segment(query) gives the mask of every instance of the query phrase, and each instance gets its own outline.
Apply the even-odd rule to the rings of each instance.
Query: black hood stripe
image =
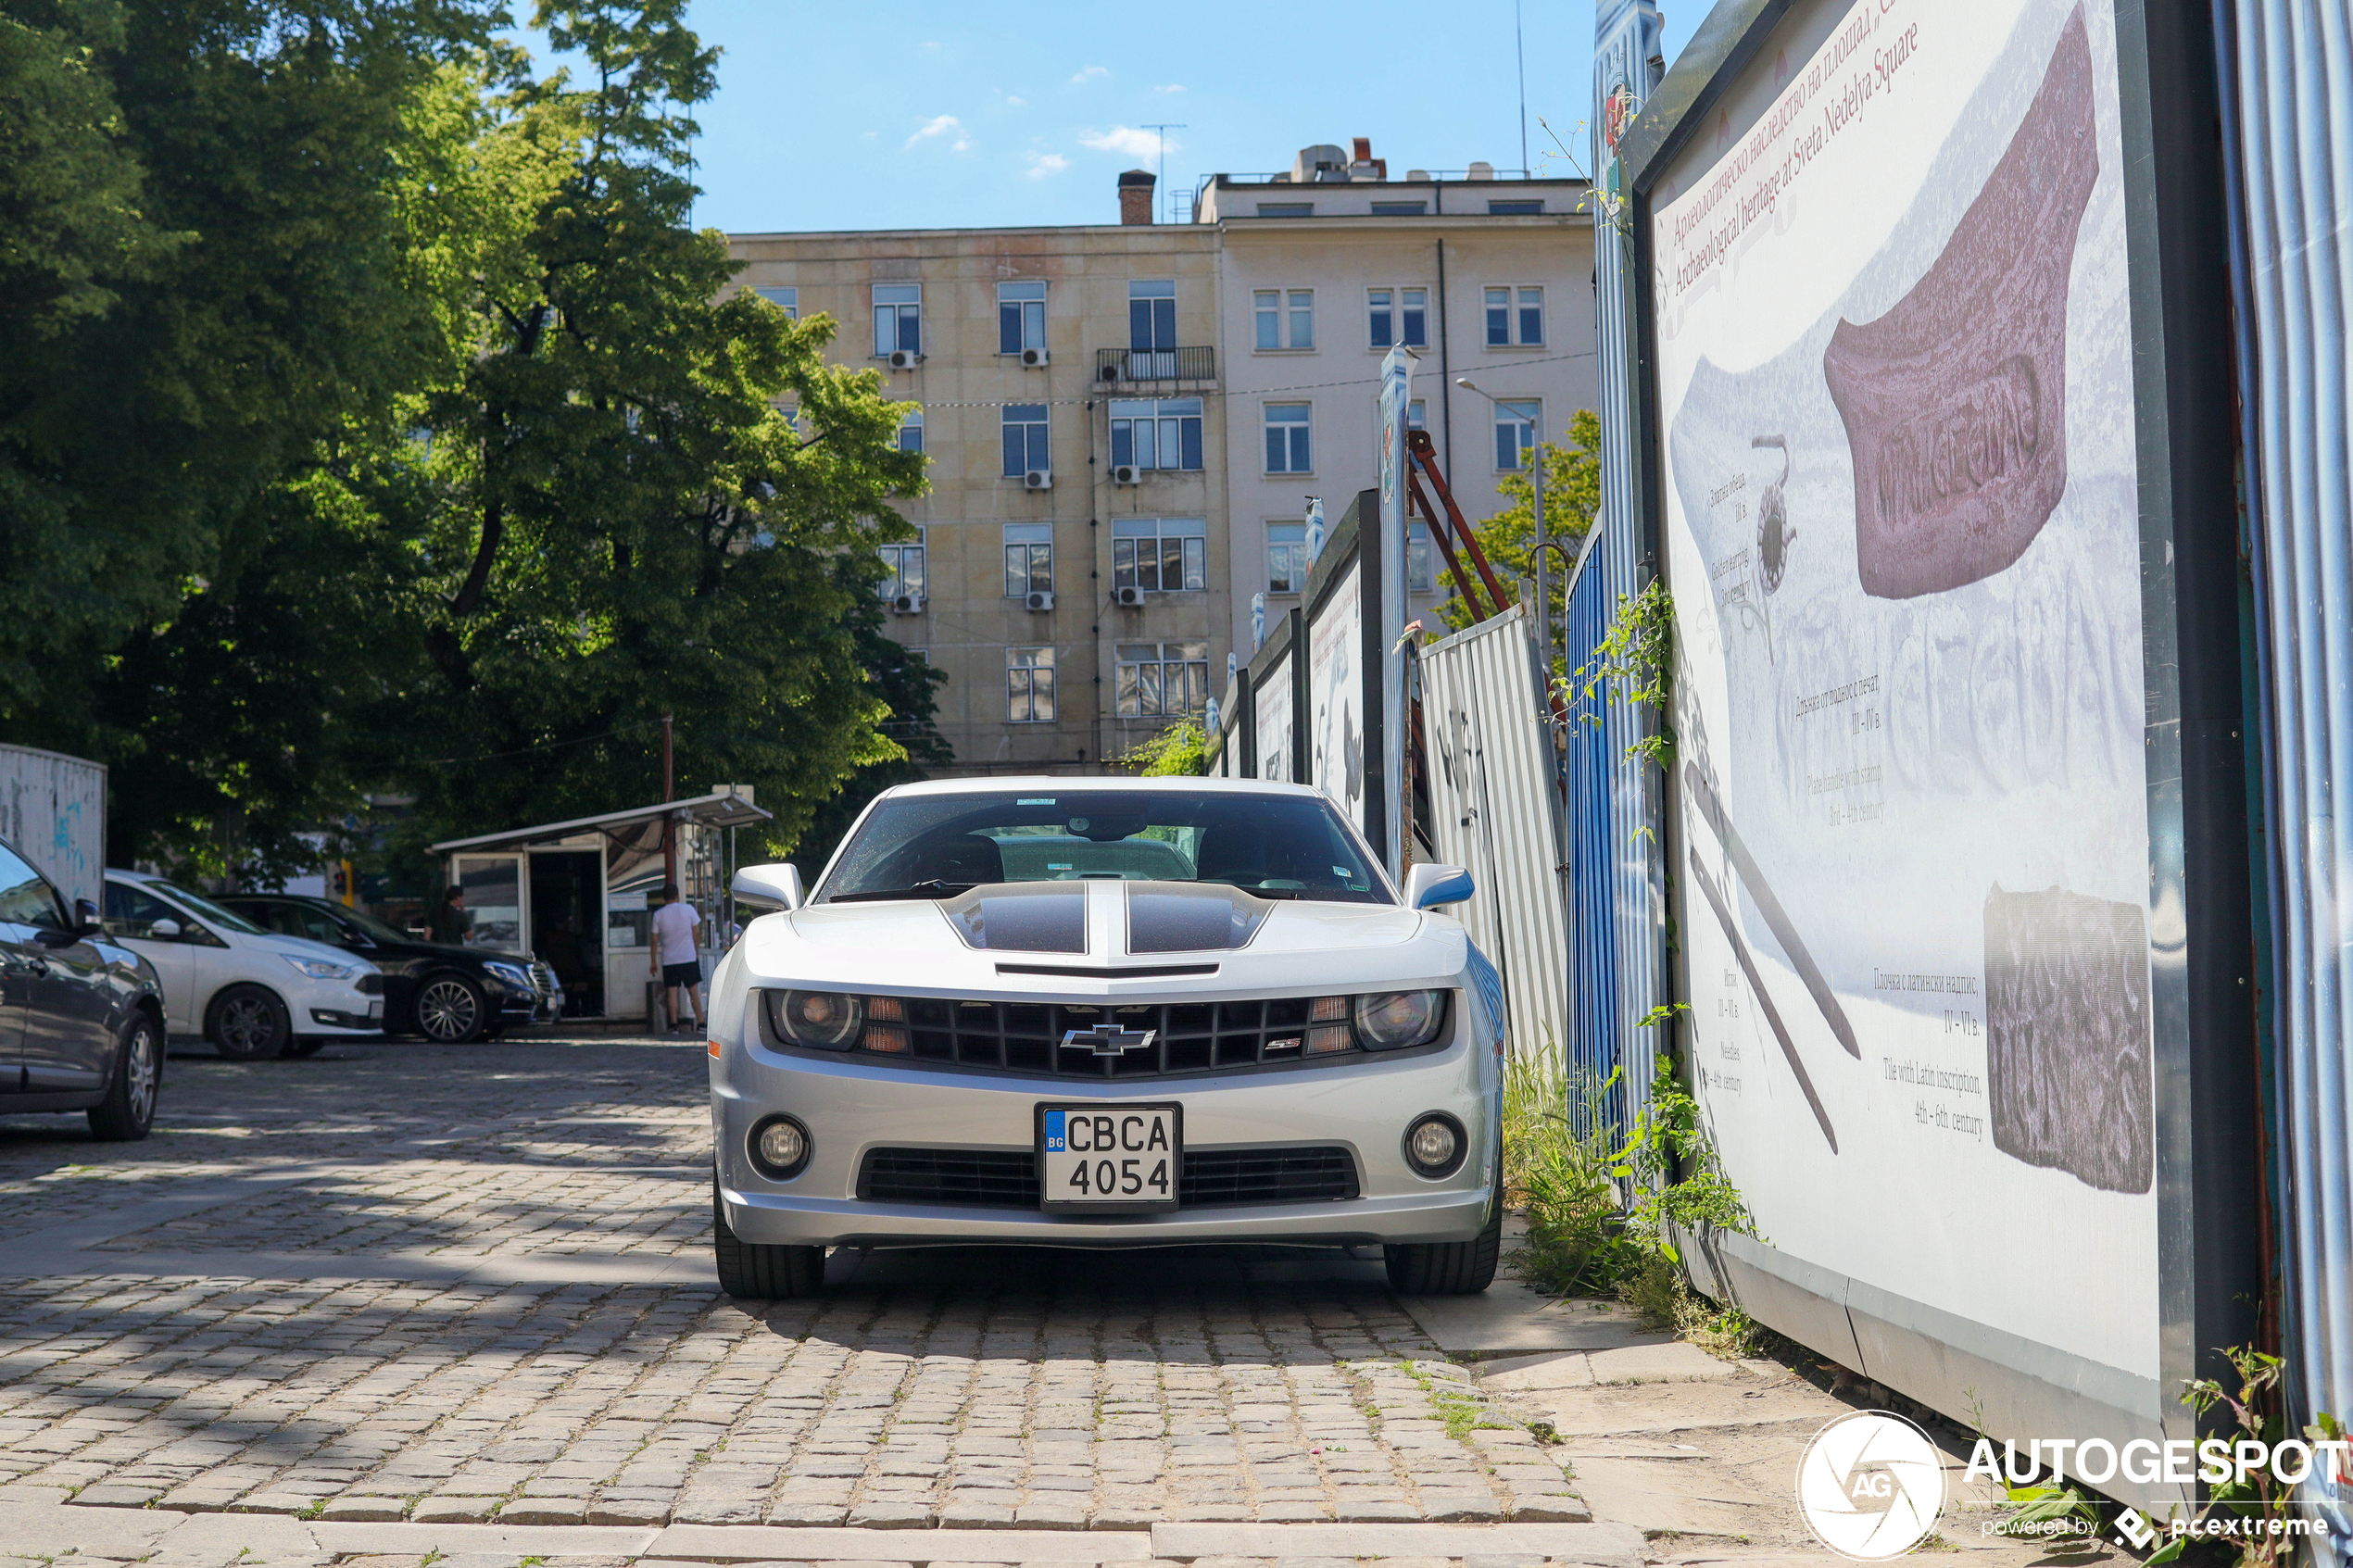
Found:
[[[1165,883],[1126,884],[1128,953],[1146,954],[1233,950],[1247,946],[1273,906],[1237,888],[1220,885]]]
[[[939,905],[969,947],[996,951],[1083,953],[1087,950],[1085,884],[993,884],[973,888]]]

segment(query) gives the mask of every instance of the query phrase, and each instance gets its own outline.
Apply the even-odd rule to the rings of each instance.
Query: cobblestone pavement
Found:
[[[692,1043],[514,1041],[468,1047],[338,1045],[306,1061],[243,1064],[175,1056],[156,1136],[132,1147],[92,1143],[76,1117],[0,1122],[0,1499],[289,1514],[331,1521],[1124,1527],[1166,1521],[1559,1521],[1586,1517],[1552,1450],[1487,1403],[1380,1285],[1378,1264],[1338,1251],[1081,1254],[1041,1250],[837,1256],[823,1297],[748,1311],[708,1284],[709,1160],[702,1052]]]

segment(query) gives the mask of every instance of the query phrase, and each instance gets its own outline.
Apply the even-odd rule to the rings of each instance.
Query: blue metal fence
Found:
[[[1565,1048],[1571,1072],[1600,1084],[1620,1066],[1620,1042],[1627,1033],[1620,1003],[1614,919],[1616,897],[1609,808],[1615,757],[1604,718],[1603,692],[1587,698],[1574,689],[1567,705],[1565,851],[1568,872],[1568,1027]],[[1604,534],[1597,529],[1590,533],[1567,587],[1564,636],[1572,672],[1607,634],[1611,608],[1599,559]],[[1599,1108],[1622,1133],[1626,1125],[1627,1099],[1622,1081],[1599,1098]],[[1573,1094],[1570,1115],[1582,1121],[1586,1104]]]

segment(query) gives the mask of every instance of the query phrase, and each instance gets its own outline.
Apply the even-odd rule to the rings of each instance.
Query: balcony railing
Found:
[[[1211,345],[1158,350],[1102,348],[1098,351],[1096,382],[1104,384],[1150,384],[1213,382],[1215,378],[1215,350]]]

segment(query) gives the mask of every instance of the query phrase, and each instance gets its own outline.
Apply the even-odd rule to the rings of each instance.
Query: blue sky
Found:
[[[694,0],[691,25],[723,50],[718,96],[699,108],[698,224],[746,231],[1114,222],[1117,172],[1158,164],[1153,122],[1169,122],[1165,187],[1189,192],[1198,174],[1286,169],[1300,146],[1367,135],[1392,169],[1461,169],[1476,158],[1512,168],[1521,160],[1512,0],[1453,0],[1412,6],[1376,0],[1351,9],[1298,10],[1251,0],[1187,0],[1167,13],[1149,6],[846,0],[822,6],[765,0]],[[1529,154],[1540,174],[1573,173],[1537,119],[1541,116],[1583,162],[1592,25],[1590,3],[1524,0]],[[1669,58],[1705,7],[1699,0],[1667,0]]]

